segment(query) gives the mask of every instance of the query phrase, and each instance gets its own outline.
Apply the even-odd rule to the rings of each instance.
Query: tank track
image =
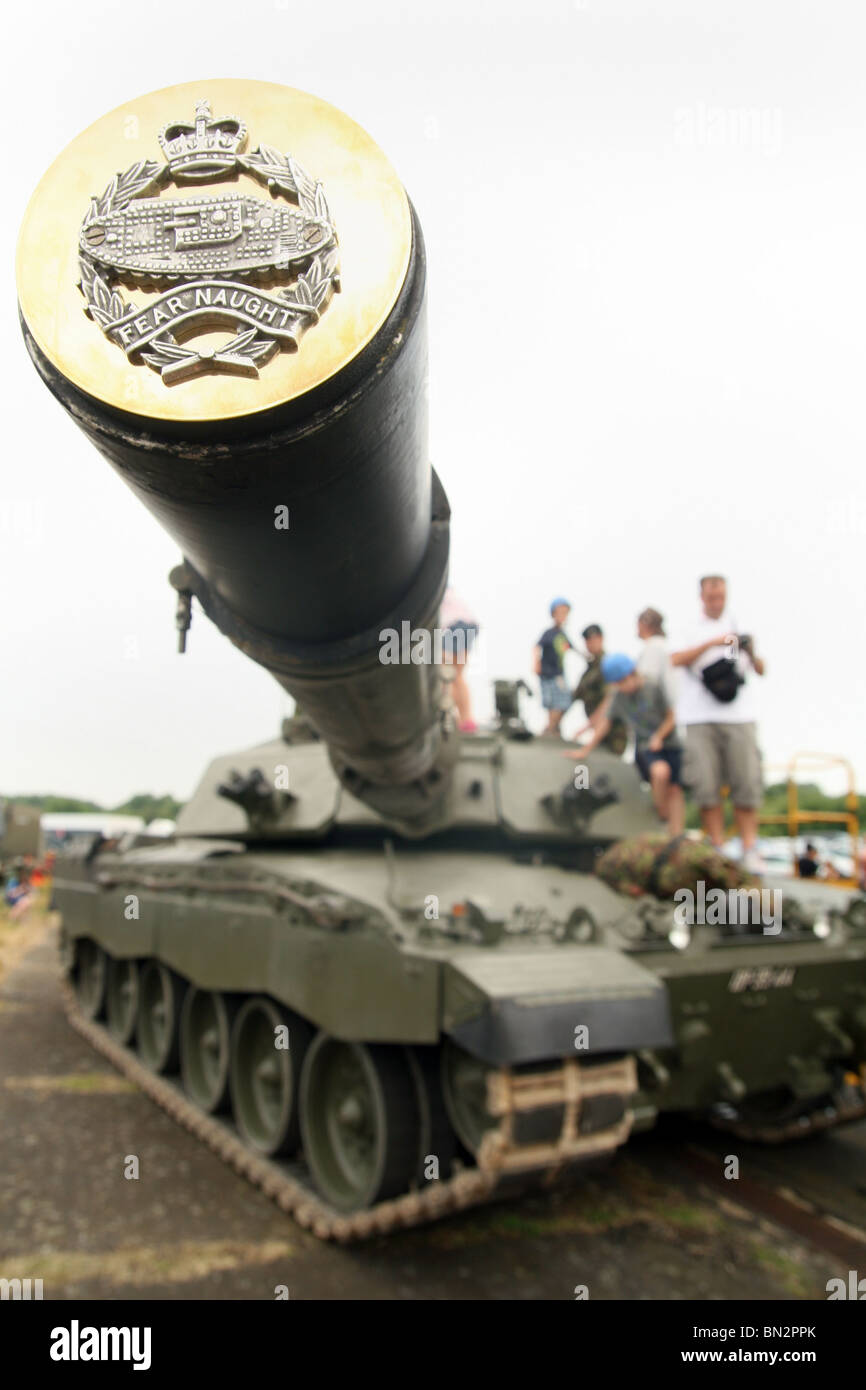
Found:
[[[852,1073],[846,1080],[846,1084],[839,1088],[822,1104],[788,1119],[753,1123],[736,1119],[726,1120],[715,1115],[712,1119],[713,1127],[732,1134],[745,1141],[767,1144],[780,1144],[807,1137],[866,1117],[866,1072],[859,1077]]]
[[[548,1070],[517,1076],[506,1070],[493,1071],[488,1078],[488,1109],[498,1122],[485,1133],[475,1167],[467,1167],[453,1176],[349,1215],[328,1205],[311,1186],[302,1162],[271,1160],[247,1148],[229,1121],[205,1113],[188,1098],[178,1082],[150,1071],[132,1050],[113,1039],[104,1027],[83,1015],[72,986],[65,980],[62,991],[65,1013],[76,1032],[149,1098],[316,1237],[346,1244],[399,1230],[419,1226],[533,1186],[548,1185],[565,1172],[611,1154],[628,1139],[634,1119],[629,1104],[637,1089],[636,1062],[631,1056],[586,1067],[571,1058]],[[623,1118],[605,1128],[589,1134],[580,1134],[580,1108],[585,1098],[614,1095],[623,1098]],[[553,1141],[520,1144],[514,1131],[526,1114],[549,1112],[553,1108],[562,1108],[561,1132]]]

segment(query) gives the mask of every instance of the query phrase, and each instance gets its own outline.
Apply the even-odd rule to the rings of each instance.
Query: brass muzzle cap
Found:
[[[346,367],[373,338],[389,316],[405,280],[412,244],[410,207],[396,172],[370,137],[341,111],[307,93],[264,82],[220,79],[174,86],[139,98],[103,117],[74,140],[47,171],[27,208],[18,246],[17,279],[21,315],[42,354],[73,385],[107,406],[159,421],[220,421],[266,411],[314,390]]]

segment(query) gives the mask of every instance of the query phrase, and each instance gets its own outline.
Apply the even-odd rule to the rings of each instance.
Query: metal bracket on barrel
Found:
[[[178,633],[178,652],[183,655],[186,650],[186,637],[191,625],[193,592],[192,585],[192,575],[185,563],[173,568],[169,576],[169,581],[178,594],[175,622]]]

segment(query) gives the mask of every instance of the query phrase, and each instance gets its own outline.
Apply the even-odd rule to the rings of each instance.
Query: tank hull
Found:
[[[414,879],[445,907],[450,883],[470,902],[496,881],[498,916],[510,923],[555,909],[563,923],[576,908],[588,909],[595,925],[592,942],[559,941],[544,932],[508,933],[492,945],[456,940],[408,922],[389,900],[389,871],[384,857],[367,849],[245,850],[205,839],[165,849],[98,856],[91,864],[63,862],[54,891],[68,940],[91,939],[114,958],[160,960],[190,984],[209,991],[269,995],[332,1036],[369,1043],[437,1045],[447,1037],[488,1066],[513,1067],[567,1058],[652,1053],[651,1065],[641,1067],[641,1103],[656,1110],[702,1112],[784,1088],[805,1100],[831,1091],[835,1069],[858,1072],[866,1060],[866,934],[849,931],[830,941],[707,940],[682,951],[658,942],[648,952],[623,943],[624,900],[595,878],[557,866],[498,863],[475,852],[423,850],[401,853],[401,884],[404,895]]]

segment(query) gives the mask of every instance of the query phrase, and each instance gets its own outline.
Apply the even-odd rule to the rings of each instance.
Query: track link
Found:
[[[632,1057],[585,1067],[571,1060],[531,1077],[514,1077],[507,1071],[493,1072],[488,1079],[489,1109],[499,1123],[485,1135],[478,1157],[478,1166],[464,1169],[452,1177],[349,1215],[331,1208],[311,1189],[302,1164],[274,1162],[249,1150],[229,1123],[201,1111],[186,1095],[178,1083],[150,1071],[131,1050],[114,1040],[103,1027],[84,1016],[69,982],[63,982],[63,1003],[70,1024],[93,1048],[174,1119],[279,1206],[301,1226],[320,1238],[346,1244],[431,1222],[513,1192],[514,1177],[530,1182],[552,1181],[562,1169],[614,1152],[628,1137],[633,1122],[629,1102],[637,1088],[636,1065]],[[520,1145],[512,1137],[517,1115],[561,1104],[563,1113],[561,1134],[552,1143]],[[622,1097],[623,1117],[605,1129],[589,1134],[579,1133],[580,1108],[583,1098],[600,1095]]]
[[[846,1084],[835,1092],[827,1104],[789,1119],[775,1122],[751,1123],[737,1119],[725,1120],[714,1116],[711,1121],[713,1127],[733,1134],[744,1141],[773,1145],[807,1137],[866,1117],[866,1067],[859,1077],[852,1072],[846,1079]]]

